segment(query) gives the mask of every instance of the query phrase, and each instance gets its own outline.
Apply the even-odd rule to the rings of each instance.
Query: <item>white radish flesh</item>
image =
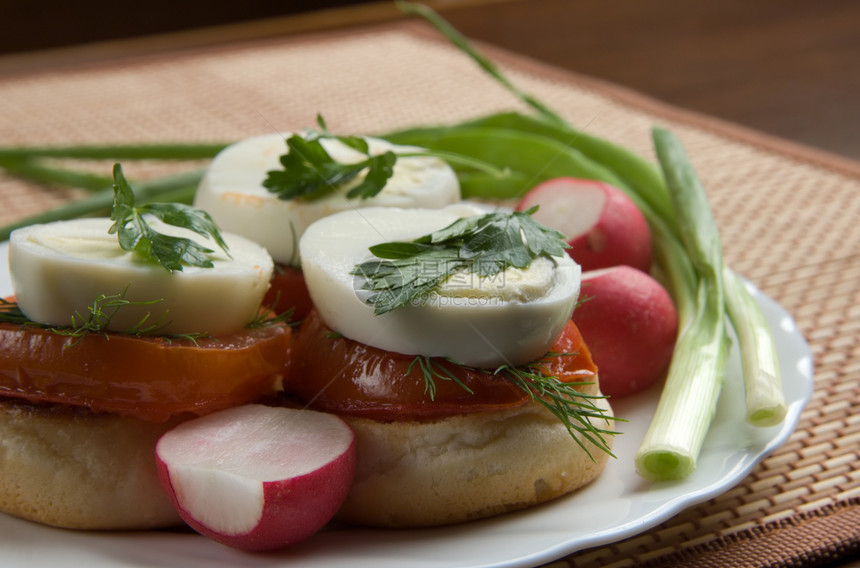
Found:
[[[186,422],[163,435],[155,448],[160,478],[180,516],[195,530],[222,544],[245,550],[270,550],[284,547],[308,538],[322,528],[334,515],[344,500],[351,486],[355,463],[354,433],[338,416],[313,411],[256,405],[244,405],[212,414]]]
[[[619,265],[627,265],[646,272],[650,270],[652,259],[652,243],[650,230],[644,217],[633,201],[620,189],[599,181],[572,178],[556,178],[543,183],[531,190],[518,205],[518,210],[526,210],[538,204],[539,209],[534,215],[535,219],[563,233],[572,247],[567,251],[585,271]]]

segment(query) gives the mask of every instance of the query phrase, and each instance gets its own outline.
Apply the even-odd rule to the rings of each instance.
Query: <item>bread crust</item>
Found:
[[[531,403],[511,410],[478,413],[420,422],[381,422],[362,418],[344,417],[356,433],[357,467],[353,488],[336,518],[351,524],[394,528],[423,527],[457,523],[496,515],[533,506],[567,494],[589,483],[601,473],[609,458],[608,454],[577,435],[590,453],[585,452],[560,420],[539,403]],[[597,429],[612,430],[612,420],[592,421]],[[597,401],[611,417],[611,407],[606,399]],[[612,435],[604,435],[605,442],[611,446]]]
[[[503,411],[474,413],[427,421],[387,422],[343,416],[356,434],[357,460],[354,485],[335,519],[352,524],[392,528],[423,527],[459,523],[522,509],[560,497],[588,484],[604,470],[609,454],[580,437],[588,452],[583,450],[561,421],[538,402]],[[159,437],[184,419],[178,418],[162,423],[59,405],[38,405],[0,397],[0,511],[35,522],[63,528],[95,530],[144,530],[184,525],[158,480],[154,448]],[[592,421],[597,429],[612,430],[612,420]],[[608,401],[601,399],[596,402],[612,416]],[[612,435],[604,435],[605,442],[611,446]]]
[[[179,419],[161,423],[147,422],[139,419],[60,405],[37,405],[2,397],[0,401],[0,511],[39,523],[65,528],[100,530],[127,530],[164,528],[182,525],[181,521],[158,480],[154,449],[160,435],[178,423]]]

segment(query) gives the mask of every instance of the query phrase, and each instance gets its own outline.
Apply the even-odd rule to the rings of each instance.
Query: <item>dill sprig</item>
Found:
[[[591,420],[621,420],[607,413],[607,410],[597,405],[597,401],[606,398],[604,395],[583,393],[575,388],[592,384],[588,381],[564,382],[549,373],[544,364],[552,357],[575,356],[571,353],[554,353],[550,352],[543,358],[519,367],[503,365],[494,370],[494,374],[504,377],[530,395],[532,399],[543,405],[564,424],[577,444],[592,458],[591,453],[577,434],[586,439],[596,447],[614,457],[604,435],[614,435],[615,431],[596,427]]]
[[[88,306],[86,316],[77,311],[72,315],[70,327],[50,328],[57,334],[80,338],[92,333],[106,333],[114,317],[120,309],[132,306],[143,306],[156,304],[162,300],[133,301],[126,298],[128,287],[122,293],[109,295],[101,294]],[[132,335],[153,334],[168,324],[164,321],[165,313],[154,323],[149,322],[151,313],[147,312],[139,321],[129,328],[117,332]]]
[[[127,307],[153,305],[163,300],[132,301],[126,298],[128,287],[121,293],[111,295],[101,294],[87,307],[86,316],[77,311],[72,315],[70,325],[66,327],[61,327],[30,320],[20,309],[16,302],[0,298],[0,323],[9,323],[22,326],[31,326],[49,330],[59,335],[73,337],[79,340],[90,334],[118,334],[136,336],[155,335],[168,341],[184,339],[194,342],[209,335],[205,333],[160,334],[156,333],[171,323],[165,320],[166,312],[157,321],[150,322],[151,313],[147,312],[142,318],[133,325],[125,329],[119,330],[108,329],[113,318],[119,310]]]
[[[299,322],[293,322],[292,319],[295,309],[292,307],[282,312],[278,313],[273,307],[279,304],[280,294],[277,294],[271,306],[263,306],[256,317],[249,322],[245,327],[249,329],[267,327],[280,324],[284,324],[292,327],[296,326]]]
[[[441,364],[437,358],[421,355],[417,355],[407,368],[407,375],[411,373],[416,363],[422,372],[425,383],[425,394],[428,394],[431,400],[435,400],[436,390],[436,385],[435,380],[450,380],[454,382],[471,394],[473,394],[472,390],[455,376],[448,368]],[[467,368],[449,359],[443,359],[453,364]]]
[[[581,438],[588,440],[594,446],[614,457],[605,436],[614,435],[614,430],[599,428],[593,424],[592,420],[619,421],[624,420],[613,416],[597,404],[598,400],[605,399],[605,395],[583,393],[576,388],[588,385],[592,382],[564,382],[552,374],[545,365],[553,358],[558,357],[576,356],[576,353],[563,353],[549,352],[542,358],[522,366],[501,365],[490,373],[504,378],[527,393],[531,398],[544,406],[564,424],[577,444],[593,459],[592,454]],[[440,362],[445,361],[466,370],[477,372],[489,371],[468,366],[447,358],[436,358],[417,354],[407,369],[408,375],[417,364],[425,380],[425,392],[433,401],[436,393],[436,380],[450,380],[472,393],[468,386],[458,379],[451,370]]]

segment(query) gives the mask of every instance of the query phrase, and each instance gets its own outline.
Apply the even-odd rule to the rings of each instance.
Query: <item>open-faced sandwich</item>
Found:
[[[580,267],[566,254],[559,234],[535,222],[528,212],[491,211],[465,203],[434,210],[369,208],[335,214],[311,225],[301,240],[302,267],[315,308],[298,331],[285,390],[305,405],[340,415],[354,428],[357,442],[357,470],[353,488],[337,517],[353,523],[395,527],[438,525],[484,517],[537,504],[565,494],[593,480],[603,469],[611,448],[612,414],[607,400],[600,395],[597,372],[584,342],[570,319],[579,295]]]
[[[154,450],[157,439],[175,425],[190,418],[274,395],[280,388],[288,358],[291,329],[282,322],[261,317],[261,302],[274,269],[270,255],[261,246],[239,236],[220,233],[203,213],[175,204],[135,207],[132,193],[116,168],[118,196],[113,218],[88,218],[27,227],[13,233],[9,247],[9,266],[16,297],[3,300],[0,316],[0,511],[54,526],[88,529],[140,529],[176,525],[182,523],[162,488],[156,472]]]

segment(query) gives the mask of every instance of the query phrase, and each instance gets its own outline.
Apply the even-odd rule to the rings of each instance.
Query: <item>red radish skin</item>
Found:
[[[646,272],[650,270],[652,259],[652,241],[649,227],[643,215],[635,204],[622,190],[601,181],[572,178],[555,178],[539,184],[526,195],[516,207],[521,211],[539,205],[534,218],[550,228],[554,228],[565,235],[570,246],[568,253],[586,271],[621,265],[627,265]]]
[[[156,447],[156,458],[160,480],[178,513],[191,528],[213,540],[234,548],[251,551],[275,550],[303,541],[323,528],[339,509],[351,487],[355,468],[355,440],[351,428],[337,416],[309,410],[250,404],[221,411],[188,421],[163,434]]]
[[[601,391],[606,395],[617,397],[628,396],[644,389],[664,377],[672,358],[678,327],[677,313],[673,301],[663,286],[648,274],[627,266],[617,267],[583,273],[581,292],[582,303],[575,309],[572,319],[580,330],[598,368]]]

